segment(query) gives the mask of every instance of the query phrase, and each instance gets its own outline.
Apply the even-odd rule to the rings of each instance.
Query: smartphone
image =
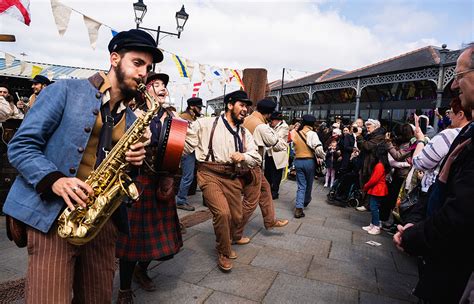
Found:
[[[422,115],[421,117],[420,115],[419,124],[420,128],[424,135],[425,133],[426,135],[428,121],[427,117],[425,117]]]

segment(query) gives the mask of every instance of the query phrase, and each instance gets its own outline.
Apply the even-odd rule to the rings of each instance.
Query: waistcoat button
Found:
[[[101,93],[99,92],[97,92],[95,96],[97,96],[95,97],[99,99],[101,97]]]
[[[76,173],[76,169],[72,167],[72,168],[69,169],[69,171],[71,174],[75,174]]]
[[[86,133],[90,133],[91,131],[91,127],[85,127],[84,130]]]
[[[77,149],[79,153],[83,153],[84,152],[84,148],[82,147],[80,147]]]

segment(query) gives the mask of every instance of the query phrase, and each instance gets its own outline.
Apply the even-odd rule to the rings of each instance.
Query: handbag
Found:
[[[6,220],[6,224],[7,236],[10,241],[12,241],[20,248],[26,247],[27,243],[27,225],[24,223],[8,215],[5,216]]]
[[[403,199],[400,203],[399,208],[400,217],[403,219],[410,211],[414,205],[418,203],[421,187],[422,186],[418,185],[410,191]]]

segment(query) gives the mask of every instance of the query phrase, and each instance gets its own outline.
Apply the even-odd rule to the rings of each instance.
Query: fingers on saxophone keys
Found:
[[[72,204],[71,200],[76,202],[80,206],[84,208],[86,207],[86,205],[85,201],[87,198],[86,194],[84,193],[82,189],[76,186],[72,186],[67,192],[67,199],[63,197],[65,200],[66,204],[71,208],[70,203],[72,206]]]

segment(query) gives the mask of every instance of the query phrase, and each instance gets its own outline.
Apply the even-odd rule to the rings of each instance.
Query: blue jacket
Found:
[[[54,176],[61,175],[69,177],[76,176],[83,154],[100,109],[103,94],[88,80],[61,80],[45,88],[38,97],[34,107],[30,109],[18,131],[9,143],[8,156],[11,164],[19,171],[19,175],[12,186],[5,203],[3,211],[7,214],[45,233],[52,227],[60,213],[66,206],[62,198],[55,195],[44,195],[50,188],[44,190],[45,181]],[[126,128],[128,129],[136,118],[132,111],[127,107],[126,118]]]

